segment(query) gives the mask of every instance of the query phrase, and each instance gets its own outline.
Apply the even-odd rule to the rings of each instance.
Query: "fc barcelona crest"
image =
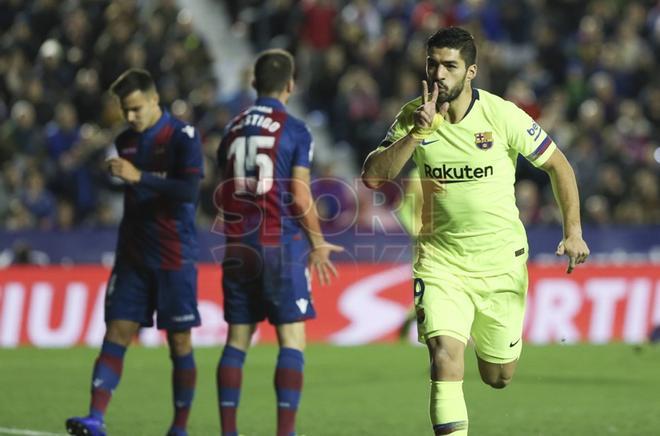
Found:
[[[486,150],[491,148],[493,144],[493,136],[491,131],[485,132],[475,133],[475,145],[482,150]]]

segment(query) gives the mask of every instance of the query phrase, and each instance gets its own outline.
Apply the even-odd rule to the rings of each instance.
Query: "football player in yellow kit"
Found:
[[[563,235],[556,254],[569,257],[568,274],[588,257],[590,251],[582,237],[578,191],[573,170],[563,154],[539,125],[516,105],[484,90],[471,87],[477,73],[476,48],[472,34],[460,28],[453,27],[440,30],[427,40],[426,81],[422,81],[422,95],[404,105],[379,147],[368,156],[364,164],[362,178],[367,187],[375,188],[397,176],[411,156],[418,169],[422,185],[422,227],[417,238],[413,272],[413,282],[419,337],[428,346],[431,363],[430,415],[435,435],[467,435],[468,417],[462,390],[465,345],[472,337],[482,380],[495,388],[503,388],[511,381],[522,349],[522,330],[528,280],[526,264],[528,251],[526,234],[515,203],[514,188],[516,160],[519,154],[548,173],[563,220]]]

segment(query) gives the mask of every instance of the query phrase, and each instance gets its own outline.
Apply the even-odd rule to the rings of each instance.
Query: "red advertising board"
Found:
[[[563,266],[546,267],[530,265],[530,281],[524,337],[530,343],[573,342],[599,343],[613,341],[642,342],[652,327],[660,323],[660,267],[651,264],[630,266],[583,265],[567,276]],[[101,342],[104,331],[103,312],[103,297],[109,270],[99,266],[76,266],[72,267],[16,267],[0,270],[0,348],[27,345],[42,347],[64,347],[79,344],[97,345]],[[319,318],[307,324],[308,337],[312,341],[349,345],[394,340],[412,302],[411,271],[407,264],[339,264],[340,277],[327,287],[314,283],[313,296]],[[215,265],[200,265],[199,297],[203,326],[194,330],[194,340],[197,345],[211,345],[221,343],[226,333],[220,288],[221,272]],[[161,344],[164,336],[154,329],[144,329],[140,336],[140,342],[149,345]],[[270,326],[261,325],[254,341],[274,341],[274,332]]]

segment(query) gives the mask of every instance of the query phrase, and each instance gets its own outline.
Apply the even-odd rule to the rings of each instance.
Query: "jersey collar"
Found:
[[[471,101],[461,121],[466,118],[472,109],[477,99],[478,101],[479,99],[479,93],[477,88],[472,88],[472,94]]]
[[[146,129],[143,133],[143,135],[151,135],[159,131],[162,127],[164,125],[169,121],[170,115],[168,111],[164,109],[162,109],[162,115],[154,125]]]
[[[272,107],[276,109],[284,109],[285,105],[279,100],[275,98],[269,97],[258,97],[255,103],[255,105],[260,106],[258,105]]]

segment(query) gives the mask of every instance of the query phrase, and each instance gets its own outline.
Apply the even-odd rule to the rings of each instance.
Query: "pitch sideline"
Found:
[[[4,427],[0,427],[0,435],[11,435],[34,436],[67,436],[67,433],[56,433],[23,429]]]

